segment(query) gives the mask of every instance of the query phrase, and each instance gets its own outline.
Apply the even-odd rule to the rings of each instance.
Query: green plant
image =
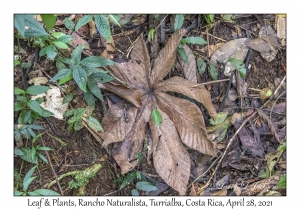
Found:
[[[88,111],[84,108],[78,108],[76,109],[70,110],[65,113],[64,116],[67,117],[73,115],[68,121],[69,126],[68,127],[69,132],[73,127],[75,131],[76,130],[80,130],[83,126],[82,125],[82,120],[84,120],[88,125],[90,127],[96,131],[103,131],[102,127],[99,121],[95,118],[91,116],[87,113]]]
[[[85,169],[86,170],[78,170],[70,172],[61,175],[56,179],[59,181],[65,177],[69,176],[73,176],[74,178],[75,179],[68,182],[68,183],[71,189],[77,189],[78,187],[78,191],[77,195],[85,195],[86,192],[85,191],[86,187],[89,182],[89,180],[95,176],[98,171],[102,168],[102,165],[100,164],[95,164],[90,167]],[[48,184],[48,188],[52,186],[52,185],[56,183],[56,180],[55,180]]]
[[[71,20],[69,18],[65,18],[65,25],[68,29],[77,31],[80,27],[86,24],[92,20],[94,16],[94,21],[97,29],[100,34],[109,42],[111,42],[111,36],[110,25],[109,21],[110,21],[114,24],[120,26],[119,21],[121,17],[120,15],[108,15],[98,14],[96,15],[85,15],[80,18],[79,19],[76,24]]]
[[[16,96],[16,101],[18,101],[14,103],[14,111],[21,111],[18,118],[18,123],[21,124],[28,124],[26,123],[32,124],[34,120],[38,119],[40,117],[38,116],[45,117],[49,117],[53,115],[51,112],[46,110],[39,105],[43,102],[43,98],[38,98],[34,100],[32,100],[28,99],[28,95],[38,95],[47,92],[50,88],[46,86],[29,86],[25,91],[16,87],[14,89],[14,93]]]
[[[32,177],[32,176],[34,172],[37,167],[37,165],[33,167],[28,171],[23,180],[22,187],[23,191],[18,191],[16,188],[14,191],[14,195],[19,196],[24,196],[28,195],[33,196],[59,196],[60,194],[54,191],[47,189],[39,189],[32,191],[28,191],[28,187],[37,176]]]
[[[189,44],[196,44],[200,45],[207,44],[207,43],[203,38],[199,37],[185,37],[187,38],[183,38],[180,40],[180,44],[178,45],[177,52],[187,64],[188,62],[189,64],[187,55],[183,47],[184,45]]]
[[[52,149],[48,147],[44,147],[37,145],[36,147],[34,144],[42,135],[43,134],[39,134],[32,140],[32,144],[31,148],[26,146],[19,149],[15,148],[14,150],[14,154],[19,156],[22,159],[28,162],[36,164],[38,163],[38,158],[39,158],[45,162],[47,165],[48,163],[48,162],[44,155],[39,152],[42,151],[48,151],[52,150]]]
[[[58,49],[64,49],[62,50],[69,49],[67,43],[70,43],[73,38],[73,36],[64,34],[65,33],[59,32],[53,32],[55,33],[51,33],[51,35],[45,36],[36,37],[34,41],[34,44],[39,46],[41,48],[39,52],[39,56],[42,56],[47,55],[47,56],[50,60],[54,61],[54,60],[58,54]]]
[[[157,190],[157,186],[156,188],[152,183],[148,181],[143,177],[141,176],[140,172],[136,171],[132,171],[128,173],[126,173],[128,174],[124,177],[119,189],[120,190],[122,189],[130,183],[136,178],[138,180],[135,185],[136,188],[135,188],[131,190],[131,194],[134,196],[137,196],[141,193],[138,191],[146,191],[148,192]],[[118,181],[120,181],[119,179]]]
[[[43,130],[44,128],[40,126],[35,124],[23,125],[16,125],[15,123],[14,128],[14,136],[16,141],[19,141],[24,137],[28,139],[32,137],[33,138],[37,137],[34,131],[35,130]]]
[[[66,58],[58,57],[58,61],[61,69],[52,79],[53,82],[59,80],[58,85],[64,84],[66,82],[74,78],[75,82],[76,82],[80,89],[84,91],[84,97],[87,102],[89,106],[94,106],[95,102],[94,95],[103,102],[103,97],[101,91],[96,83],[103,83],[111,81],[115,78],[111,76],[107,72],[109,71],[104,71],[98,68],[102,67],[115,64],[116,63],[100,56],[93,56],[87,57],[81,60],[81,54],[83,50],[86,45],[81,45],[76,47],[72,53],[70,59]]]
[[[245,65],[242,61],[235,58],[231,58],[227,60],[229,61],[227,62],[230,62],[236,69],[240,74],[241,78],[244,78],[246,74],[246,69]]]
[[[203,16],[205,20],[208,25],[212,24],[214,21],[214,14],[204,14]]]

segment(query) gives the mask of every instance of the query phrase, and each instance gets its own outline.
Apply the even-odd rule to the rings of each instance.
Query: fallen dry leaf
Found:
[[[188,63],[185,62],[179,54],[177,55],[178,59],[183,71],[185,78],[190,81],[193,82],[197,83],[197,75],[196,77],[197,70],[197,66],[195,57],[192,50],[186,45],[184,45],[183,48],[187,55],[188,59]]]
[[[217,61],[218,61],[225,64],[226,62],[224,73],[225,75],[229,77],[231,73],[231,71],[235,70],[235,69],[230,62],[226,63],[228,59],[231,58],[235,58],[239,60],[244,60],[247,54],[249,47],[244,44],[248,41],[249,41],[249,38],[239,38],[241,39],[236,39],[223,44],[216,50],[212,56],[210,61],[215,64],[218,65]]]
[[[124,63],[119,63],[110,67],[112,73],[127,85],[110,83],[98,84],[100,88],[104,88],[114,93],[128,101],[129,102],[121,101],[115,104],[107,111],[102,122],[104,132],[99,134],[104,141],[102,146],[107,146],[112,143],[114,143],[112,154],[121,169],[122,174],[126,173],[131,170],[136,166],[137,162],[135,155],[138,151],[141,151],[145,137],[145,133],[146,123],[150,122],[150,126],[152,137],[152,146],[154,166],[157,172],[164,180],[167,184],[180,193],[180,195],[184,195],[187,189],[187,185],[190,175],[191,164],[189,155],[184,144],[191,148],[208,155],[216,155],[212,142],[207,139],[205,123],[200,109],[190,101],[167,94],[169,92],[178,92],[196,100],[204,105],[208,110],[211,117],[215,118],[216,112],[211,101],[210,94],[204,86],[192,87],[196,84],[180,77],[173,77],[167,80],[163,80],[168,73],[175,62],[176,58],[177,47],[186,30],[180,30],[173,35],[169,39],[165,47],[160,52],[154,62],[153,68],[151,69],[148,50],[142,36],[136,43],[133,48],[131,54],[131,61]],[[157,109],[162,117],[162,122],[159,127],[150,117],[153,109]]]
[[[34,100],[37,98],[41,97],[45,97],[46,99],[46,101],[40,104],[40,106],[49,111],[53,113],[55,118],[62,120],[63,119],[63,115],[66,111],[68,107],[68,103],[64,104],[62,104],[64,98],[61,94],[60,88],[50,85],[50,89],[45,93],[35,96],[34,96],[30,99]]]

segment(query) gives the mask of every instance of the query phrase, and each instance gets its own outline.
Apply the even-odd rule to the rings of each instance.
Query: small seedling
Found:
[[[32,191],[28,191],[28,188],[29,186],[36,177],[37,176],[32,177],[32,176],[34,172],[37,167],[37,165],[36,165],[28,171],[24,178],[23,183],[23,191],[18,191],[16,188],[14,191],[14,195],[19,196],[28,196],[26,195],[33,196],[59,196],[60,194],[54,191],[47,189],[39,189]]]

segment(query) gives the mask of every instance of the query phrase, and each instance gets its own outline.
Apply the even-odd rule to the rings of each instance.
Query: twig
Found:
[[[257,109],[256,110],[257,112],[260,117],[264,119],[267,123],[269,127],[270,128],[272,133],[277,141],[280,143],[281,143],[281,141],[272,122],[261,110]]]
[[[48,78],[52,79],[52,77],[47,74],[43,69],[44,68],[40,67],[35,61],[35,65],[37,65],[41,70],[42,71],[43,71]]]
[[[154,31],[156,31],[158,28],[166,18],[168,15],[166,15],[162,20],[158,26],[156,27]]]
[[[248,118],[246,118],[229,141],[223,154],[222,156],[221,154],[221,159],[220,159],[216,168],[208,181],[203,187],[198,190],[197,195],[198,195],[204,190],[207,188],[214,176],[214,175],[217,171],[220,166],[223,159],[228,151],[228,150],[233,143],[237,135],[243,127],[257,112],[258,111],[254,111]],[[260,110],[262,109],[270,102],[273,97],[277,92],[282,85],[286,78],[286,74],[285,76],[281,82],[278,86],[277,88],[269,99],[269,100],[264,103],[260,109]]]
[[[199,50],[192,48],[190,48],[194,51],[200,52],[198,53],[195,53],[195,54],[201,57],[207,61],[211,64],[217,67],[219,67],[217,64],[213,63],[208,59],[204,56],[200,54],[198,54],[201,53]]]
[[[281,98],[282,95],[286,93],[286,91],[283,92],[278,96],[273,104],[271,109],[270,112],[270,119],[272,119],[272,113],[273,109],[279,98]]]
[[[222,110],[226,99],[231,85],[234,73],[233,71],[231,74],[230,80],[229,80],[227,88],[222,101],[218,111],[219,112]]]
[[[57,174],[56,174],[51,161],[50,157],[48,153],[48,151],[45,151],[50,164],[51,168],[56,180],[56,182],[59,188],[60,192],[62,196],[64,195],[58,179]],[[43,145],[45,148],[45,145],[43,139],[41,139]]]
[[[138,37],[132,44],[128,49],[127,51],[128,51],[127,55],[125,56],[128,58],[130,53],[133,48],[135,43],[139,40],[141,36],[138,36]]]
[[[228,42],[226,40],[222,39],[211,34],[207,32],[203,32],[201,33],[206,34],[215,38],[223,42]]]
[[[216,80],[203,83],[194,85],[191,87],[196,87],[210,84],[224,82],[231,80],[229,79],[224,79],[220,80]]]

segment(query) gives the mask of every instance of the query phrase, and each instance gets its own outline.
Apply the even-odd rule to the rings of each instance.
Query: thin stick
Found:
[[[194,85],[191,87],[196,87],[210,84],[224,82],[231,80],[229,79],[221,79],[223,80],[219,80],[211,81],[199,84]]]
[[[237,135],[243,127],[257,112],[258,111],[254,111],[249,117],[245,119],[243,123],[242,123],[238,129],[229,141],[223,154],[222,156],[221,154],[221,158],[218,163],[218,164],[215,169],[208,181],[203,187],[198,190],[197,195],[198,195],[204,190],[207,188],[214,176],[220,166],[223,159],[228,151],[228,150],[233,143]],[[264,103],[260,109],[260,110],[264,108],[272,99],[274,95],[275,95],[282,85],[286,78],[286,74],[285,76],[272,95],[269,99],[269,100]]]
[[[128,51],[127,55],[125,56],[128,58],[130,53],[133,48],[135,43],[140,39],[140,36],[138,36],[138,37],[132,44],[127,51]]]
[[[272,113],[273,109],[279,98],[281,98],[282,95],[286,93],[286,91],[283,92],[278,96],[273,104],[273,105],[270,111],[270,119],[272,119]]]
[[[158,26],[156,27],[154,31],[158,30],[157,29],[162,23],[166,18],[168,15],[166,15],[162,20]]]
[[[50,157],[48,153],[48,151],[45,151],[50,164],[51,168],[56,180],[56,184],[57,183],[62,196],[64,195],[62,189],[58,180],[57,174],[56,174],[51,161]],[[45,145],[43,139],[41,139],[43,145],[45,148]]]
[[[222,39],[211,34],[207,32],[203,32],[201,33],[206,34],[215,38],[223,42],[228,42],[226,40]]]

